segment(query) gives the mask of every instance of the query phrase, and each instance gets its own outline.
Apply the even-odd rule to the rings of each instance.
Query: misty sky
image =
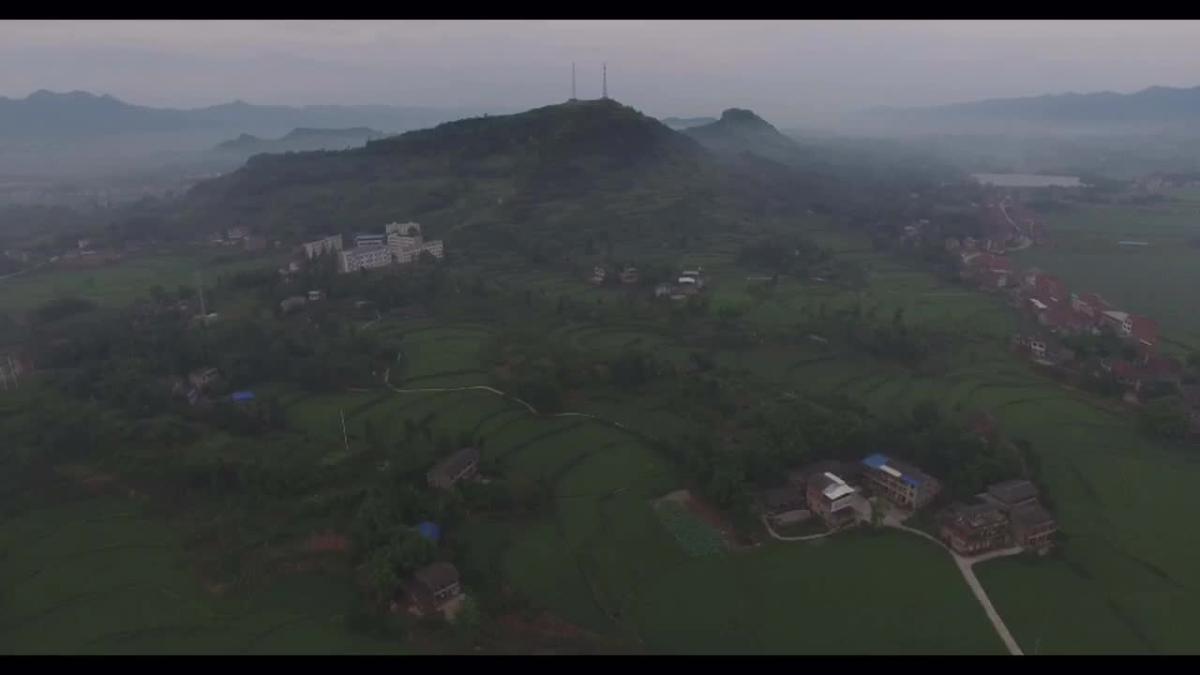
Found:
[[[563,100],[569,95],[571,61],[577,62],[581,99],[600,95],[600,62],[608,62],[610,95],[651,115],[714,115],[728,107],[750,107],[774,122],[802,124],[844,110],[879,105],[918,105],[1067,91],[1134,91],[1151,85],[1200,86],[1200,21],[434,21],[4,21],[0,29],[0,96],[24,97],[36,89],[93,91],[148,105],[190,107],[234,100],[287,104],[362,103],[520,109]]]

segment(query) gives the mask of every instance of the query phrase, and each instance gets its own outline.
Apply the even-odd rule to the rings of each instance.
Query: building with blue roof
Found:
[[[889,457],[880,453],[875,453],[862,460],[866,480],[875,493],[903,508],[915,511],[931,501],[941,490],[940,482],[910,464]]]
[[[435,523],[428,521],[426,521],[419,524],[416,529],[422,537],[435,543],[439,541],[441,536],[440,527]]]

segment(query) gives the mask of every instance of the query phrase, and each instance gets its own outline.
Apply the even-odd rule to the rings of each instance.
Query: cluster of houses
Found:
[[[786,486],[762,491],[758,500],[760,510],[770,525],[779,526],[803,522],[815,517],[820,519],[831,532],[872,520],[873,506],[867,497],[875,497],[910,515],[927,507],[943,490],[938,480],[910,464],[876,452],[853,465],[828,460],[791,472]],[[1044,553],[1052,547],[1057,524],[1047,510],[1038,503],[1036,488],[1027,480],[1011,480],[994,485],[977,497],[978,503],[969,505],[955,504],[943,510],[939,517],[941,537],[950,548],[962,555],[976,555],[989,550],[1013,546]]]
[[[1015,274],[1009,257],[985,251],[964,249],[959,253],[961,276],[987,290],[1007,293],[1012,302],[1037,321],[1038,329],[1013,336],[1013,346],[1041,365],[1057,366],[1074,360],[1076,355],[1055,339],[1070,335],[1098,335],[1108,330],[1131,347],[1136,358],[1129,360],[1116,358],[1103,360],[1100,365],[1135,396],[1146,385],[1154,383],[1176,384],[1184,368],[1178,360],[1158,354],[1160,331],[1158,322],[1148,317],[1120,310],[1097,294],[1071,292],[1061,278],[1034,268]]]
[[[321,301],[325,299],[325,295],[324,291],[318,290],[309,290],[306,295],[297,295],[286,298],[280,302],[280,309],[282,314],[289,314],[305,307],[310,303]]]
[[[421,617],[440,613],[448,619],[452,619],[461,607],[465,597],[458,570],[454,564],[446,561],[438,561],[419,569],[401,585],[403,596],[393,603],[393,609],[399,609],[402,603],[407,606],[410,613]],[[477,448],[468,447],[460,449],[434,465],[426,474],[427,483],[431,488],[447,490],[461,482],[476,479],[479,474],[480,453]],[[421,535],[434,541],[440,537],[440,530],[435,524],[426,522],[419,525],[417,529]]]
[[[640,274],[636,267],[630,266],[626,266],[617,273],[615,277],[621,285],[635,285],[639,283],[640,279]],[[593,268],[592,274],[587,281],[593,285],[600,286],[607,284],[612,277],[609,274],[609,269],[603,265],[598,265]]]
[[[212,238],[211,243],[216,246],[227,247],[241,247],[247,251],[262,251],[268,247],[268,240],[264,235],[257,234],[242,226],[236,226],[227,229],[222,233],[217,234]],[[275,242],[276,247],[281,242]]]
[[[444,258],[444,244],[442,240],[425,241],[420,225],[414,222],[400,223],[386,224],[382,233],[362,233],[355,235],[353,248],[344,248],[342,234],[337,234],[301,244],[301,249],[305,258],[310,260],[322,255],[337,255],[338,271],[344,273],[389,266],[393,264],[407,264],[418,260],[421,255],[427,253],[437,259]]]
[[[994,484],[977,497],[974,503],[952,505],[941,514],[940,533],[942,538],[953,550],[962,555],[977,555],[988,551],[1015,546],[1045,554],[1052,546],[1054,536],[1057,531],[1057,522],[1047,509],[1039,503],[1037,489],[1029,480],[1017,479]]]
[[[683,270],[673,282],[666,282],[658,284],[654,290],[654,297],[659,298],[666,297],[674,301],[682,301],[701,293],[705,287],[705,279],[701,268]]]

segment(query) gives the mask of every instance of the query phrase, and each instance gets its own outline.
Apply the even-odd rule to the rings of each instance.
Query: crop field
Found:
[[[105,305],[124,305],[146,295],[153,285],[160,285],[169,293],[174,293],[180,284],[195,286],[195,272],[201,272],[205,286],[215,285],[218,275],[253,269],[270,268],[275,259],[267,257],[243,258],[226,257],[205,253],[135,257],[109,265],[88,269],[37,271],[21,276],[0,281],[0,306],[9,311],[23,311],[58,297],[77,296]]]
[[[849,534],[808,542],[773,543],[747,554],[691,558],[646,585],[631,610],[647,644],[655,651],[670,653],[810,653],[851,654],[874,653],[1002,653],[1002,645],[956,572],[949,557],[935,545],[905,534]]]
[[[122,500],[96,499],[27,512],[0,524],[0,653],[400,653],[403,646],[348,634],[342,622],[348,595],[347,581],[319,575],[296,575],[280,579],[252,595],[221,597],[207,590],[188,565],[174,533],[164,524],[139,514],[135,506]]]
[[[688,512],[685,507],[672,501],[663,501],[655,505],[655,511],[665,527],[689,556],[703,556],[723,552],[725,548],[723,537],[708,525]]]

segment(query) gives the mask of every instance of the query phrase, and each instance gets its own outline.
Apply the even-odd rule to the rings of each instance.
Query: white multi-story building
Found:
[[[355,247],[385,246],[387,242],[387,235],[376,233],[360,233],[355,236]]]
[[[318,255],[343,251],[343,240],[341,234],[336,234],[315,241],[303,243],[303,247],[306,259],[312,259]]]
[[[340,255],[341,270],[344,274],[362,269],[368,269],[389,266],[393,260],[392,250],[385,246],[374,246],[372,247],[359,247],[342,251]]]
[[[420,224],[413,222],[406,223],[391,223],[385,226],[388,245],[398,263],[404,264],[416,261],[422,253],[427,252],[436,258],[440,259],[444,257],[444,243],[440,240],[424,242]]]
[[[410,236],[414,235],[420,238],[421,234],[421,227],[418,223],[410,221],[406,223],[401,223],[395,222],[385,225],[385,234],[389,235],[394,234],[405,236]]]

